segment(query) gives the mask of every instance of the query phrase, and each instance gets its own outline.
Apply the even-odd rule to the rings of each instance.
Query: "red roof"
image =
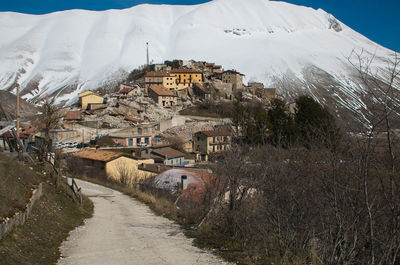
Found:
[[[120,90],[120,93],[128,93],[134,89],[128,87],[124,87],[124,88]]]
[[[125,116],[125,118],[124,119],[128,121],[133,121],[131,122],[139,123],[140,121],[139,120],[129,116]]]
[[[77,111],[68,111],[64,117],[64,120],[80,120],[81,118],[81,113],[78,109]]]
[[[154,185],[159,188],[166,189],[174,192],[176,185],[181,182],[181,178],[184,174],[187,178],[187,188],[181,191],[182,197],[184,199],[193,201],[198,202],[202,200],[205,192],[208,191],[215,192],[222,187],[216,183],[216,179],[214,175],[207,172],[198,170],[182,168],[174,168],[165,171],[162,173],[154,177]]]
[[[14,138],[14,137],[11,132],[7,132],[4,134],[2,135],[5,136],[7,138]],[[23,133],[20,133],[19,137],[21,138],[19,139],[27,139],[28,137],[29,136]]]

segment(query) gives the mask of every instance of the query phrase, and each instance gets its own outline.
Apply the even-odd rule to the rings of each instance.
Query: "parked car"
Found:
[[[83,148],[88,146],[88,144],[84,143],[78,143],[76,147],[79,148]]]

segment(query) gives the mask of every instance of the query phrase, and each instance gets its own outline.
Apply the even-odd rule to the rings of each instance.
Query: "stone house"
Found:
[[[143,94],[143,92],[141,88],[136,84],[127,84],[121,83],[119,86],[119,96],[122,98],[131,98],[135,96],[139,96]]]
[[[175,77],[176,78],[176,82],[178,86],[178,89],[182,89],[187,87],[191,87],[194,83],[199,83],[201,84],[203,82],[202,73],[198,71],[191,69],[175,69],[171,70],[170,75]]]
[[[164,165],[173,166],[182,166],[186,163],[184,162],[185,158],[183,153],[170,147],[166,147],[162,148],[154,149],[151,153],[154,158],[155,161],[159,161],[163,163]]]
[[[78,94],[79,98],[80,105],[83,110],[85,110],[87,109],[89,104],[103,104],[104,102],[104,98],[92,91],[86,91]]]
[[[234,70],[227,70],[229,71],[224,71],[222,74],[222,81],[225,83],[230,83],[233,85],[233,89],[235,90],[239,90],[243,89],[243,77],[244,75]]]
[[[193,150],[196,154],[196,161],[208,161],[210,155],[217,153],[221,153],[225,151],[230,149],[231,145],[231,133],[227,131],[219,130],[221,131],[200,131],[195,133],[192,138],[193,144]]]
[[[75,139],[82,136],[78,130],[64,129],[53,129],[49,131],[49,135],[53,142],[59,142],[72,141],[72,139]]]
[[[151,85],[148,90],[148,96],[154,100],[158,105],[165,107],[171,107],[177,105],[177,96],[173,91],[169,90],[161,85]]]
[[[147,72],[145,76],[145,81],[146,87],[148,87],[154,85],[160,85],[164,87],[169,90],[176,90],[178,89],[178,85],[176,79],[176,77],[166,72]]]
[[[195,95],[199,98],[205,100],[210,100],[211,98],[211,93],[209,88],[204,82],[203,84],[199,83],[195,83],[193,86],[193,91],[194,95]]]
[[[101,177],[117,181],[121,181],[121,177],[125,178],[123,181],[128,185],[134,184],[156,174],[138,169],[138,165],[147,164],[154,164],[154,160],[150,159],[135,159],[129,155],[105,150],[86,148],[78,152],[72,154],[73,158],[79,159],[81,163],[77,163],[83,175],[85,175],[96,178]]]
[[[74,121],[78,121],[82,120],[81,113],[81,111],[79,110],[70,110],[72,111],[68,111],[64,116],[64,121],[69,121],[73,122]]]
[[[155,129],[153,126],[141,125],[140,126],[131,128],[124,129],[117,132],[112,133],[109,135],[116,144],[127,147],[138,147],[151,146],[152,144],[152,137],[155,133]]]

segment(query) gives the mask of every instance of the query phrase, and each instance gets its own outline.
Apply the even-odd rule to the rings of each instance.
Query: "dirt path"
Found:
[[[62,257],[58,260],[58,264],[94,264],[98,265],[105,264],[172,264],[227,264],[211,254],[192,246],[191,240],[185,237],[179,227],[166,218],[154,215],[148,207],[121,193],[98,185],[78,180],[78,185],[82,187],[83,192],[91,197],[95,205],[93,217],[87,220],[84,225],[71,232],[69,237],[61,246]]]

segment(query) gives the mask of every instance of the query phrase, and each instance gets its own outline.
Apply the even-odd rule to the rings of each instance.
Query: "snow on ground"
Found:
[[[30,99],[37,95],[60,93],[59,102],[64,101],[69,104],[77,100],[77,94],[81,91],[106,85],[109,80],[123,78],[129,71],[146,63],[145,42],[150,42],[150,58],[155,62],[161,62],[168,59],[186,59],[205,60],[223,65],[226,69],[233,68],[246,74],[245,81],[263,81],[268,87],[274,78],[290,73],[303,81],[303,69],[311,64],[342,80],[350,79],[348,58],[353,49],[364,50],[366,54],[375,54],[377,59],[374,66],[382,66],[382,58],[386,58],[391,51],[382,47],[349,28],[341,22],[337,22],[341,31],[336,31],[332,26],[333,16],[320,9],[318,10],[286,3],[263,0],[215,0],[210,2],[194,6],[141,5],[123,10],[94,11],[72,10],[42,15],[30,15],[8,12],[0,12],[0,68],[0,89],[7,89],[17,80],[21,83],[25,99]],[[39,91],[30,92],[34,86],[39,86]]]

